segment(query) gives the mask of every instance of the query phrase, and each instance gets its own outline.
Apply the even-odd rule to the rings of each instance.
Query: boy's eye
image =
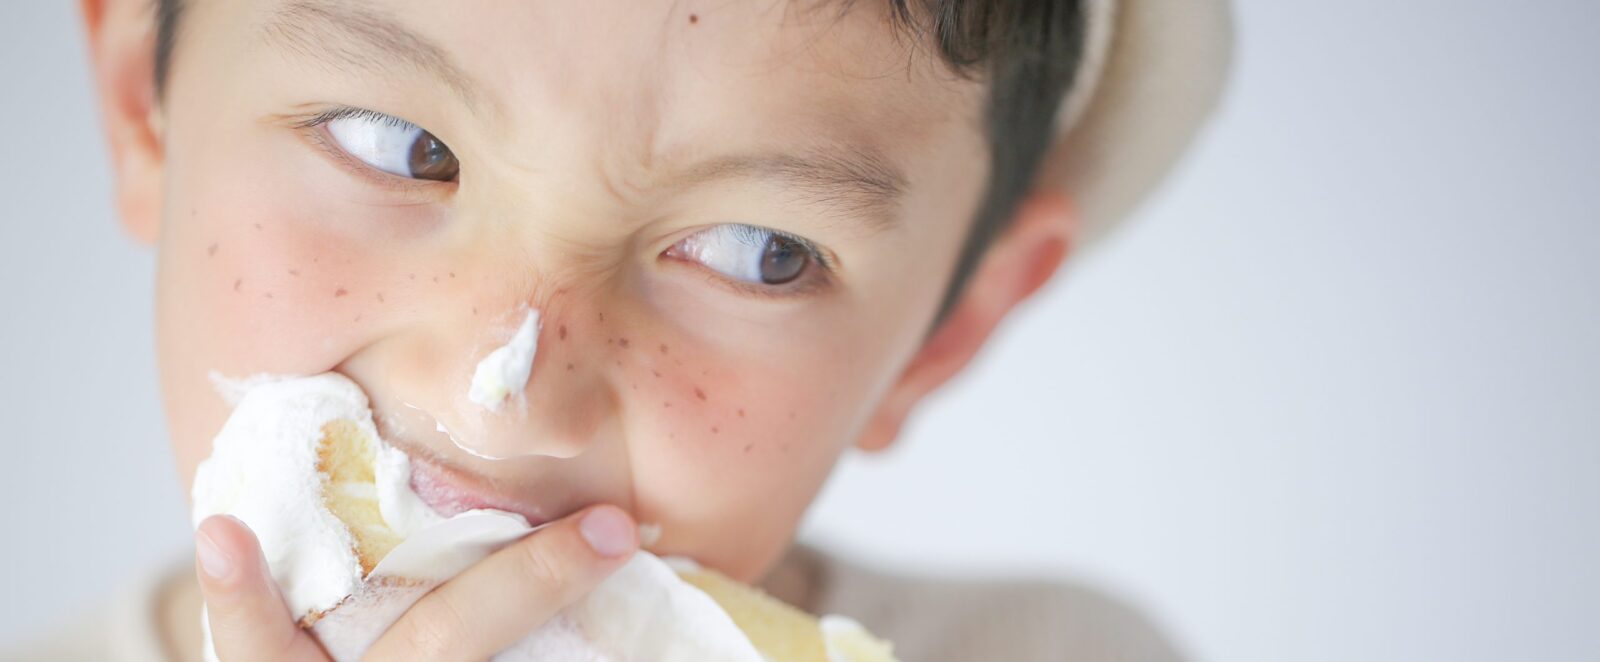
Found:
[[[353,110],[327,119],[323,122],[328,133],[336,144],[349,155],[376,169],[399,176],[422,180],[451,181],[459,175],[459,163],[451,150],[431,133],[407,121],[372,111]]]
[[[769,229],[739,224],[725,224],[708,228],[682,240],[667,251],[668,256],[695,261],[730,278],[750,284],[781,285],[797,280],[814,263],[820,260],[818,251],[806,240]]]

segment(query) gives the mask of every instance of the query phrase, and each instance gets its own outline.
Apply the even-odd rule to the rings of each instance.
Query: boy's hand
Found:
[[[638,546],[636,525],[624,511],[613,506],[593,506],[553,523],[499,551],[436,588],[411,607],[371,648],[366,656],[376,659],[484,660],[522,638],[573,601],[585,595],[629,558]],[[201,523],[196,535],[197,576],[207,607],[216,653],[223,662],[328,659],[314,639],[294,623],[276,584],[270,578],[255,535],[240,521],[228,516],[212,516]]]

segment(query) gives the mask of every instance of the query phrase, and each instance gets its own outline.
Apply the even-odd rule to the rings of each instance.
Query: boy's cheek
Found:
[[[395,311],[415,306],[428,287],[441,288],[422,264],[412,263],[410,271],[393,267],[396,252],[375,251],[358,237],[331,231],[329,212],[304,206],[305,198],[283,187],[273,188],[247,169],[230,163],[204,171],[176,173],[158,248],[157,309],[159,356],[171,430],[185,475],[209,452],[209,441],[227,417],[227,406],[213,390],[210,374],[239,379],[257,374],[311,374],[327,371],[383,331]]]
[[[164,248],[162,292],[175,316],[206,321],[205,328],[188,330],[191,351],[202,354],[212,363],[206,369],[237,377],[258,372],[293,373],[318,372],[336,365],[342,351],[374,317],[378,292],[360,253],[350,252],[335,242],[285,229],[281,220],[266,214],[254,216],[201,209],[192,221],[195,228]]]
[[[688,401],[663,400],[659,409],[649,413],[650,402],[639,397],[638,409],[647,412],[628,421],[635,502],[640,520],[662,524],[663,536],[658,552],[690,555],[742,579],[755,579],[782,550],[804,512],[838,458],[857,413],[840,407],[823,389],[830,381],[796,366],[767,366],[738,370],[736,378],[692,380],[699,389]]]
[[[396,311],[419,308],[424,298],[442,296],[458,285],[447,265],[434,265],[393,239],[385,223],[393,213],[340,202],[341,197],[303,185],[294,176],[276,177],[249,163],[217,156],[209,168],[180,178],[191,194],[173,202],[160,249],[162,297],[174,316],[206,321],[207,336],[187,339],[189,352],[203,354],[210,363],[203,368],[234,376],[265,372],[305,374],[331,369],[379,330]]]

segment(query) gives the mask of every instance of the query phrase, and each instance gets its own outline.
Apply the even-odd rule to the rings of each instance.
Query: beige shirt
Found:
[[[1147,620],[1131,608],[1087,587],[1051,581],[950,580],[900,575],[849,562],[809,546],[794,547],[762,584],[772,594],[815,613],[835,613],[851,616],[877,634],[892,641],[898,657],[905,662],[1034,661],[1135,662],[1174,662],[1182,658]],[[43,637],[21,648],[0,653],[0,660],[56,660],[155,661],[176,659],[164,638],[163,607],[174,592],[193,592],[192,565],[186,562],[163,568],[107,605],[102,611],[77,620],[72,627]]]

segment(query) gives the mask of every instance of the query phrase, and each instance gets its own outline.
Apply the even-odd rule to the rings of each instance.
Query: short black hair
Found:
[[[921,44],[933,44],[945,64],[959,74],[986,82],[989,91],[984,116],[991,163],[986,189],[953,272],[937,318],[942,319],[956,301],[987,248],[1005,228],[1023,197],[1030,191],[1043,158],[1052,145],[1058,111],[1074,80],[1083,52],[1086,27],[1083,0],[888,0],[898,27]],[[162,97],[179,29],[184,0],[156,0],[157,33],[154,68],[156,94]],[[846,0],[846,8],[857,0]]]
[[[929,34],[946,64],[959,73],[985,81],[989,90],[984,119],[989,149],[990,170],[984,196],[978,208],[935,320],[936,326],[959,299],[964,286],[992,242],[1005,229],[1023,198],[1033,187],[1039,167],[1054,141],[1057,117],[1067,91],[1071,90],[1084,53],[1087,25],[1083,0],[890,0],[898,21],[926,43]]]

